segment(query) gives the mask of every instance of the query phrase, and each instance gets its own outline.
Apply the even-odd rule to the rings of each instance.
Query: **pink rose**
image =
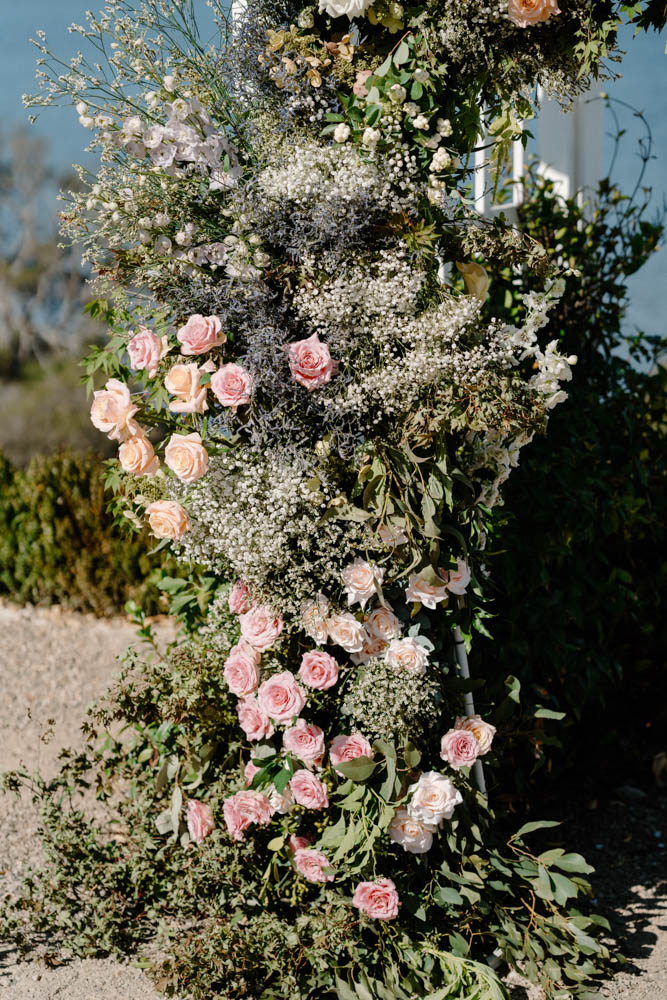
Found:
[[[248,586],[243,580],[237,580],[231,588],[228,599],[228,604],[230,612],[240,615],[245,613],[250,610],[251,604],[250,594]]]
[[[258,691],[258,702],[261,709],[264,713],[276,722],[281,723],[289,722],[295,717],[299,715],[306,702],[305,692],[290,671],[283,671],[273,675],[263,682]]]
[[[254,764],[252,760],[247,762],[244,768],[244,778],[247,786],[251,785],[255,775],[260,772],[261,768]]]
[[[169,351],[168,340],[166,336],[159,338],[154,332],[140,325],[139,332],[135,334],[127,344],[127,348],[131,368],[135,370],[145,370],[149,378],[154,378],[159,363]]]
[[[240,616],[241,635],[253,648],[264,651],[272,646],[278,638],[282,630],[282,616],[273,614],[269,607],[262,605],[253,607]]]
[[[318,650],[314,650],[304,654],[299,671],[299,677],[308,687],[318,690],[326,690],[332,687],[337,681],[339,673],[339,665],[333,657],[325,652]]]
[[[556,0],[509,0],[508,7],[508,17],[517,26],[524,28],[539,22],[548,20],[553,15],[561,13]]]
[[[195,363],[188,364],[177,364],[172,367],[165,378],[164,385],[168,392],[178,398],[169,402],[169,411],[176,413],[202,413],[208,409],[206,398],[207,388],[199,385],[200,375],[200,369]]]
[[[274,731],[271,721],[261,708],[255,696],[251,695],[241,698],[237,705],[237,712],[240,726],[248,739],[254,741],[271,736]]]
[[[314,882],[324,882],[333,881],[335,875],[331,874],[324,874],[323,869],[330,868],[331,864],[328,859],[323,853],[312,848],[299,848],[294,853],[294,862],[296,870],[309,881]]]
[[[174,473],[179,480],[187,483],[195,481],[206,474],[208,467],[208,455],[201,442],[201,438],[198,433],[194,432],[186,435],[172,435],[165,449],[165,463]]]
[[[424,823],[411,817],[406,809],[400,807],[396,811],[388,831],[390,839],[401,846],[407,852],[417,854],[426,854],[433,844],[433,835],[438,828],[433,824]]]
[[[224,665],[224,678],[231,692],[238,696],[244,696],[253,693],[257,688],[259,681],[258,657],[255,651],[245,643],[241,642],[233,647]]]
[[[454,729],[470,731],[475,737],[478,743],[478,754],[481,756],[486,754],[490,749],[496,730],[494,726],[484,721],[480,716],[475,714],[467,717],[460,717],[455,720]]]
[[[368,90],[365,85],[369,77],[373,75],[373,70],[362,70],[357,72],[357,76],[353,85],[353,93],[358,97],[362,98],[368,96]]]
[[[196,843],[201,843],[215,828],[215,824],[211,807],[207,804],[197,800],[189,800],[187,804],[187,825],[190,838]]]
[[[406,543],[408,539],[404,532],[398,528],[393,527],[389,525],[381,525],[378,530],[378,534],[385,545],[391,548],[397,547]]]
[[[108,379],[104,390],[95,391],[90,413],[91,421],[96,428],[106,434],[109,439],[121,442],[132,436],[139,436],[142,432],[140,427],[133,418],[138,409],[132,402],[131,394],[127,385],[117,379]]]
[[[471,766],[477,758],[479,753],[479,744],[473,733],[464,729],[451,729],[442,737],[440,757],[449,763],[451,767],[458,770],[462,767]]]
[[[204,317],[196,313],[187,321],[186,325],[178,331],[177,338],[181,345],[181,355],[200,355],[215,347],[221,346],[226,340],[226,335],[221,332],[221,322],[217,316]]]
[[[334,738],[331,745],[330,752],[330,761],[333,766],[350,761],[362,756],[366,757],[373,758],[374,754],[371,746],[367,739],[360,734],[356,733],[349,735],[342,734]]]
[[[296,772],[289,784],[295,800],[298,804],[310,809],[323,809],[328,807],[329,803],[326,785],[310,771],[305,768]]]
[[[337,362],[333,361],[327,345],[320,342],[316,332],[308,338],[287,345],[290,371],[294,379],[310,391],[329,382],[337,367]]]
[[[244,838],[244,831],[252,824],[266,825],[272,820],[273,810],[267,797],[261,792],[254,790],[243,790],[225,800],[223,808],[224,816],[229,833],[233,839],[241,842]]]
[[[372,882],[361,882],[356,888],[353,899],[353,905],[370,918],[382,920],[391,920],[397,916],[400,903],[395,884],[390,879],[385,878]]]
[[[446,600],[448,596],[446,587],[430,584],[417,574],[412,574],[409,579],[408,586],[405,592],[406,602],[412,602],[421,603],[424,607],[434,610],[439,602]]]
[[[321,764],[325,754],[324,734],[321,728],[313,724],[309,724],[300,718],[294,726],[285,730],[283,736],[283,746],[285,750],[292,753],[309,767]]]
[[[304,849],[310,846],[311,842],[308,837],[295,835],[293,833],[288,840],[288,849],[293,853],[300,849]]]
[[[457,570],[446,571],[441,573],[447,590],[456,595],[464,595],[471,578],[469,568],[463,559],[457,558]]]
[[[156,456],[152,444],[144,435],[140,434],[129,438],[120,445],[119,452],[119,461],[124,471],[138,477],[153,477],[159,469],[159,460]]]
[[[149,526],[156,537],[169,539],[175,541],[179,540],[191,527],[189,517],[181,505],[175,501],[165,500],[158,500],[148,505],[146,511]]]
[[[358,558],[343,570],[342,576],[348,600],[349,606],[358,602],[363,608],[370,597],[375,594],[384,577],[384,570],[376,566],[372,566],[364,560]]]
[[[212,391],[223,406],[236,408],[240,405],[249,404],[254,385],[254,380],[251,374],[242,367],[236,364],[230,363],[224,365],[212,375],[210,384]]]

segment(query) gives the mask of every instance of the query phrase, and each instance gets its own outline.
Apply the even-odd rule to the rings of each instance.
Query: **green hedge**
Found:
[[[74,610],[90,612],[102,616],[121,612],[127,600],[135,600],[149,615],[164,609],[160,592],[155,585],[155,569],[164,563],[162,554],[150,557],[151,539],[124,531],[115,524],[107,505],[99,456],[60,453],[35,457],[26,469],[17,469],[0,454],[0,594],[19,603],[50,604],[57,603]]]

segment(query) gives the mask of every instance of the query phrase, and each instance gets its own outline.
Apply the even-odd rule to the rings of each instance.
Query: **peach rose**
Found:
[[[253,695],[249,695],[240,699],[237,705],[237,713],[240,726],[243,730],[248,740],[255,741],[270,737],[274,731],[271,721],[259,705],[257,697]]]
[[[441,573],[447,590],[456,595],[464,595],[471,578],[469,568],[463,559],[458,558],[456,570],[445,571]]]
[[[330,642],[339,645],[348,652],[361,652],[367,637],[364,627],[351,613],[341,613],[326,619],[326,626]]]
[[[211,807],[207,804],[197,800],[189,800],[187,804],[187,824],[188,830],[191,840],[198,844],[202,842],[215,828],[215,823]]]
[[[437,828],[434,824],[425,823],[411,817],[406,809],[398,808],[388,830],[390,839],[401,846],[405,851],[415,854],[424,854],[431,848],[433,841],[433,835]]]
[[[230,612],[240,615],[245,613],[250,610],[251,606],[250,592],[247,584],[242,580],[237,580],[231,587],[228,599],[228,604]]]
[[[309,724],[300,718],[294,725],[283,732],[283,746],[285,750],[292,753],[309,767],[321,765],[325,751],[324,734],[321,728],[313,724]]]
[[[145,327],[140,326],[138,331],[127,344],[127,349],[131,368],[135,370],[145,370],[149,378],[154,378],[159,363],[169,351],[168,338],[164,335],[161,339],[152,331]]]
[[[524,28],[549,19],[553,15],[561,13],[556,0],[509,0],[508,7],[508,17],[516,26]]]
[[[386,662],[395,669],[416,676],[425,674],[428,661],[428,654],[424,646],[420,644],[412,637],[407,637],[402,639],[395,639],[390,643],[385,656]]]
[[[496,732],[496,727],[484,721],[480,716],[475,714],[467,717],[460,717],[455,720],[454,729],[470,731],[474,735],[478,742],[478,754],[481,756],[485,755],[491,747],[494,736]]]
[[[328,636],[326,621],[329,610],[328,603],[322,595],[318,595],[317,599],[303,604],[301,610],[302,625],[304,632],[320,645],[326,643]]]
[[[463,801],[461,794],[448,778],[437,772],[426,772],[421,774],[417,782],[408,791],[410,798],[407,808],[409,816],[424,823],[439,825],[443,820],[452,818],[455,807]]]
[[[182,482],[193,482],[205,475],[208,468],[208,455],[201,442],[201,438],[198,433],[194,432],[186,435],[172,435],[165,449],[165,463]]]
[[[329,803],[326,785],[307,769],[300,769],[292,778],[289,784],[296,803],[310,809],[323,809],[328,807]]]
[[[389,607],[380,606],[373,611],[368,617],[365,623],[366,630],[369,635],[381,640],[388,642],[399,637],[401,629],[399,621],[397,617]]]
[[[221,332],[221,322],[217,316],[204,317],[199,314],[195,314],[189,318],[185,326],[178,331],[177,338],[181,345],[181,355],[200,355],[214,348],[222,345],[226,340],[226,335]]]
[[[261,792],[254,790],[243,790],[225,800],[223,808],[225,821],[229,832],[232,838],[238,841],[244,840],[244,831],[252,824],[266,825],[272,820],[273,810],[267,797]]]
[[[132,402],[131,394],[127,385],[117,379],[108,379],[104,390],[95,391],[90,413],[91,421],[96,428],[106,434],[109,439],[121,442],[132,436],[137,436],[141,434],[141,429],[133,418],[138,409]]]
[[[212,392],[223,406],[236,408],[249,403],[254,385],[254,380],[252,375],[240,365],[230,363],[224,365],[212,375],[210,384]]]
[[[337,369],[337,363],[332,359],[328,346],[320,341],[317,332],[308,338],[287,345],[290,371],[295,380],[310,391],[329,382]]]
[[[451,729],[442,737],[440,757],[449,763],[451,767],[457,770],[463,767],[472,766],[479,754],[479,744],[473,733],[465,729]]]
[[[309,881],[314,882],[326,882],[333,881],[334,875],[324,873],[323,869],[331,868],[331,864],[328,859],[323,853],[312,848],[299,848],[294,853],[294,862],[296,870]]]
[[[166,538],[176,542],[192,527],[189,518],[183,507],[175,501],[167,500],[157,500],[147,506],[146,511],[149,526],[155,536],[159,538]]]
[[[200,370],[196,364],[177,364],[172,367],[165,378],[164,385],[169,393],[179,398],[169,401],[169,411],[176,413],[202,413],[208,409],[206,398],[207,388],[199,384]]]
[[[277,640],[282,630],[283,621],[281,615],[274,615],[270,608],[264,605],[251,607],[247,612],[240,615],[241,636],[254,648],[260,651],[264,651],[271,647]]]
[[[290,671],[283,671],[273,675],[261,684],[258,693],[258,701],[260,709],[269,717],[276,722],[281,723],[289,722],[300,713],[306,702],[306,696],[304,691]]]
[[[257,688],[259,681],[258,657],[253,649],[245,643],[241,642],[233,647],[224,665],[224,678],[231,692],[238,696],[244,696],[253,693]]]
[[[446,587],[430,584],[417,574],[410,575],[408,586],[405,591],[406,602],[412,602],[421,603],[424,607],[434,610],[439,602],[446,600],[448,596]]]
[[[362,756],[373,759],[374,753],[370,744],[367,739],[357,732],[349,735],[341,734],[333,739],[330,749],[330,762],[334,768],[339,764],[348,762]]]
[[[381,656],[388,649],[388,643],[384,640],[369,634],[366,632],[362,648],[360,652],[350,654],[350,659],[356,665],[366,664],[370,659]]]
[[[323,651],[314,650],[304,654],[298,674],[304,684],[311,688],[318,690],[326,690],[330,688],[337,682],[339,673],[339,664],[332,656]]]
[[[129,438],[120,445],[119,452],[119,459],[121,466],[125,472],[139,477],[143,476],[152,477],[157,473],[160,464],[151,443],[142,433]]]
[[[343,571],[342,576],[349,604],[359,603],[363,609],[368,599],[377,592],[377,586],[383,582],[384,570],[372,565],[358,557],[354,562],[348,565]]]
[[[360,911],[372,919],[387,920],[393,919],[397,916],[400,903],[398,894],[395,885],[391,879],[383,878],[372,882],[361,882],[356,887],[352,902]]]

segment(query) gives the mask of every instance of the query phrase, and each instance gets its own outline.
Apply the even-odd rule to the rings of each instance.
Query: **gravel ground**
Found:
[[[133,627],[123,620],[108,621],[52,610],[19,609],[0,603],[0,685],[0,771],[20,764],[48,775],[54,773],[59,748],[76,742],[78,729],[88,705],[103,692],[116,669],[115,658],[135,639]],[[667,799],[664,791],[646,794],[638,789],[622,787],[609,802],[583,803],[563,829],[568,848],[582,851],[598,869],[592,879],[598,905],[610,920],[628,960],[622,971],[600,989],[600,1000],[660,1000],[667,997],[667,909],[665,855],[667,832]],[[17,964],[10,949],[0,947],[0,998],[19,1000],[159,1000],[160,996],[139,969],[112,961],[77,960],[52,969],[37,961]],[[23,863],[39,863],[40,849],[36,836],[37,816],[27,797],[19,801],[6,797],[0,810],[0,896],[16,886]],[[513,1000],[542,1000],[542,994],[513,975],[508,980]]]

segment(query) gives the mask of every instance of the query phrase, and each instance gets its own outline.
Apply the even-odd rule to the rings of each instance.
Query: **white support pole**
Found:
[[[459,669],[460,676],[465,679],[470,679],[470,675],[465,644],[460,627],[457,625],[454,630],[454,638],[456,658]],[[472,772],[474,779],[479,791],[486,796],[487,793],[482,763],[478,758],[473,765]],[[472,692],[469,691],[465,693],[464,699],[466,716],[469,717],[476,714]]]

